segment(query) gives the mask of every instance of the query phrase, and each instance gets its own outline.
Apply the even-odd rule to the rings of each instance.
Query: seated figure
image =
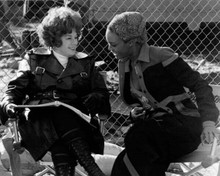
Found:
[[[138,12],[124,12],[115,16],[108,25],[106,32],[106,39],[109,45],[109,50],[114,53],[118,60],[119,86],[122,99],[127,105],[135,107],[131,112],[132,117],[135,122],[126,135],[124,141],[125,145],[125,149],[116,160],[115,164],[112,171],[112,176],[127,176],[131,175],[124,165],[123,159],[125,155],[130,161],[140,176],[163,176],[170,162],[176,159],[194,151],[201,142],[211,143],[217,131],[215,127],[219,114],[218,110],[215,103],[211,87],[206,80],[202,79],[201,75],[190,67],[182,58],[169,47],[148,46],[148,38],[146,30],[146,22],[143,15]],[[184,88],[188,88],[196,96],[196,105],[190,98]]]
[[[80,53],[76,51],[81,36],[82,26],[82,22],[80,14],[67,7],[53,7],[47,14],[38,27],[38,35],[41,41],[49,50],[31,50],[28,56],[36,58],[35,62],[30,63],[31,70],[22,71],[15,79],[10,81],[1,101],[1,118],[3,125],[9,118],[15,118],[16,106],[20,104],[31,104],[39,105],[56,101],[60,101],[78,109],[85,114],[91,116],[91,124],[83,119],[76,113],[69,109],[63,106],[55,107],[43,107],[39,110],[38,108],[31,108],[29,112],[19,116],[18,126],[20,134],[22,138],[21,144],[31,155],[35,161],[39,160],[49,151],[51,152],[52,160],[57,176],[73,176],[75,172],[75,166],[79,163],[86,171],[91,176],[104,176],[104,174],[95,162],[92,153],[99,154],[103,154],[104,146],[104,140],[99,128],[99,124],[96,118],[92,118],[97,114],[109,116],[111,112],[109,100],[109,94],[102,76],[99,73],[94,66],[95,60],[95,56],[90,56],[84,53]]]

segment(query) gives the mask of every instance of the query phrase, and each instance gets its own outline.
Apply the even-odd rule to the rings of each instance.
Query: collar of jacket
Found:
[[[121,60],[120,59],[118,64],[119,80],[119,88],[122,99],[126,104],[128,102],[125,102],[124,97],[124,86],[125,72],[129,72],[129,64],[130,60],[128,60],[124,62]],[[150,47],[146,42],[141,48],[140,53],[137,59],[138,61],[147,62],[147,63],[150,62],[150,58],[149,53]]]
[[[141,47],[140,52],[137,59],[135,60],[146,62],[150,62],[149,51],[150,46],[146,43],[144,43]],[[127,58],[118,58],[119,60],[119,62],[123,62],[124,63],[129,62],[130,58],[129,60],[129,57],[125,57]]]
[[[137,57],[136,62],[139,61],[149,63],[150,61],[149,51],[150,47],[146,42],[141,48],[138,58]],[[127,72],[129,72],[129,67],[130,59],[126,59],[126,60],[121,59],[121,61],[119,58],[119,65],[124,65],[125,69],[124,71]]]
[[[41,66],[46,70],[51,73],[58,75],[60,74],[59,78],[67,77],[68,76],[78,74],[82,72],[83,72],[83,68],[81,64],[80,64],[73,58],[69,58],[67,65],[68,66],[64,69],[63,67],[52,53],[48,58],[47,61]]]
[[[150,62],[149,51],[150,47],[146,42],[141,48],[139,55],[137,59],[137,61],[148,62]]]

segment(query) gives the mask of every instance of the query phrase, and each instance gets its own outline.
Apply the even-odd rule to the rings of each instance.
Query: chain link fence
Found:
[[[111,95],[112,115],[105,123],[105,130],[104,135],[106,140],[123,146],[123,137],[130,125],[128,117],[129,109],[121,100],[119,95],[118,86],[117,61],[107,48],[108,48],[105,38],[106,25],[115,14],[126,11],[138,11],[144,14],[146,21],[146,27],[150,45],[169,46],[182,56],[192,67],[200,72],[204,78],[208,80],[210,84],[220,85],[220,67],[219,63],[220,57],[219,50],[220,52],[220,25],[219,21],[220,15],[220,0],[152,0],[60,0],[5,0],[0,2],[0,39],[1,43],[0,48],[0,96],[4,92],[8,82],[15,76],[20,62],[25,51],[40,45],[37,36],[34,32],[37,26],[45,15],[50,7],[66,5],[81,13],[85,27],[83,33],[83,37],[78,48],[79,51],[98,55],[101,60],[97,60],[97,65],[105,78],[107,86]]]

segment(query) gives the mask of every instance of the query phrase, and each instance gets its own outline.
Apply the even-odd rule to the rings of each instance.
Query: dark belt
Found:
[[[72,99],[77,99],[77,95],[74,93],[61,91],[55,90],[50,90],[52,91],[48,91],[40,93],[39,93],[35,96],[33,97],[37,99],[39,98],[40,99],[44,98],[49,99],[59,100],[60,99],[69,99],[74,100]]]

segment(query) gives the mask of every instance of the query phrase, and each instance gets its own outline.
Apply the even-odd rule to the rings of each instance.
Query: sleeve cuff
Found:
[[[203,125],[203,129],[205,127],[211,127],[215,126],[215,122],[213,121],[204,121],[202,125]]]

